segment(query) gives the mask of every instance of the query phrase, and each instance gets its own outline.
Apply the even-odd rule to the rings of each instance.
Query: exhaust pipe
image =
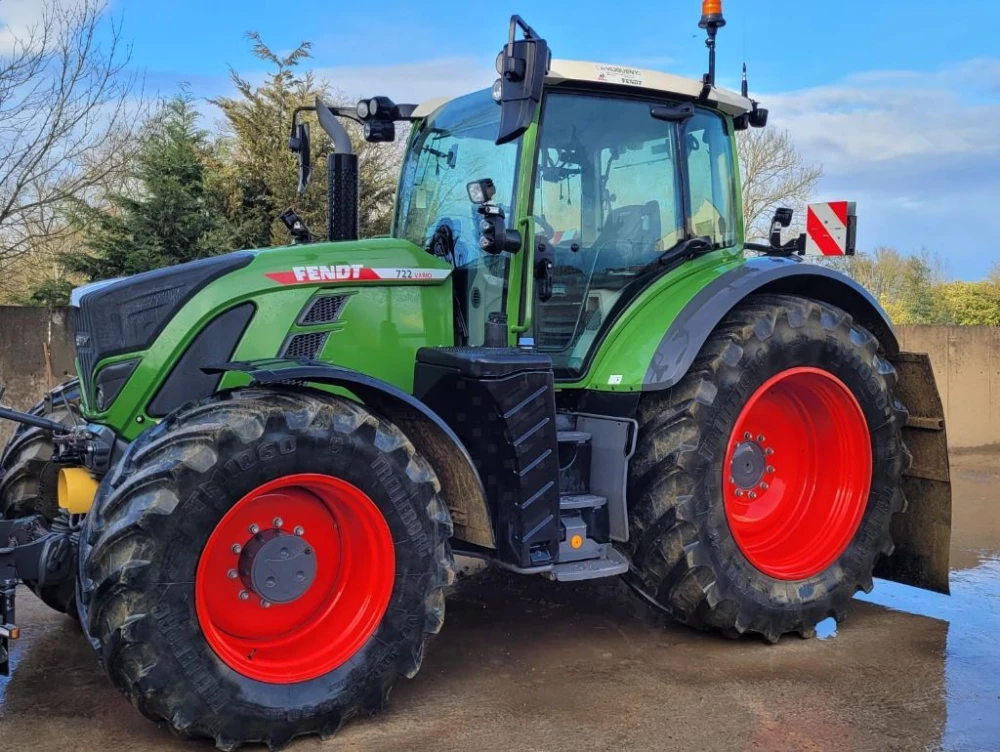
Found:
[[[354,153],[348,132],[324,103],[317,97],[315,101],[315,109],[320,125],[333,140],[334,150],[328,157],[328,236],[330,241],[358,240],[359,230],[359,179],[358,156]]]
[[[359,163],[357,154],[336,152],[328,155],[328,212],[327,223],[329,240],[334,242],[339,241],[357,240],[359,235]]]

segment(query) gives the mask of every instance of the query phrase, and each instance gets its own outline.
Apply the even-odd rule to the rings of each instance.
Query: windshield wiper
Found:
[[[641,269],[636,276],[640,277],[676,263],[715,249],[715,245],[709,236],[694,236],[682,240],[663,252],[654,260]]]

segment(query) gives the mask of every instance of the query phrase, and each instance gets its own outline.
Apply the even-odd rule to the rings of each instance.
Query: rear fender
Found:
[[[316,362],[302,362],[278,359],[237,362],[202,368],[207,373],[244,372],[254,384],[264,385],[294,382],[342,387],[353,394],[364,404],[398,426],[433,467],[441,484],[441,494],[451,512],[456,538],[480,546],[492,549],[496,547],[489,509],[481,480],[468,452],[453,430],[432,410],[414,397],[388,383],[353,370]]]
[[[949,563],[951,532],[951,488],[947,441],[943,409],[928,354],[901,352],[891,359],[899,376],[895,394],[909,410],[909,418],[903,430],[903,439],[912,456],[912,464],[904,474],[901,484],[908,506],[905,514],[896,515],[892,522],[892,535],[895,546],[894,555],[881,561],[875,571],[876,576],[902,583],[943,593],[949,593]]]
[[[681,380],[714,330],[731,310],[753,294],[778,294],[795,295],[825,302],[843,309],[877,338],[881,349],[891,358],[898,352],[898,341],[888,316],[869,292],[852,279],[840,273],[818,265],[803,262],[797,257],[761,257],[752,259],[714,279],[697,293],[668,327],[650,361],[642,386],[642,391],[657,391],[671,387]]]

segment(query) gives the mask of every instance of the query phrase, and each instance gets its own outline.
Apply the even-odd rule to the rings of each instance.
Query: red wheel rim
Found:
[[[282,477],[259,486],[236,503],[213,530],[199,561],[195,581],[197,619],[206,639],[219,658],[243,676],[270,683],[287,684],[317,678],[345,663],[369,640],[383,618],[391,596],[395,573],[394,548],[390,530],[380,510],[365,493],[343,480],[319,474],[301,474]],[[272,572],[278,572],[278,587],[287,584],[297,595],[290,600],[289,590],[282,591],[284,600],[265,597],[276,596]],[[278,561],[291,549],[293,565]]]
[[[847,548],[858,529],[866,507],[871,483],[872,453],[867,423],[857,400],[847,386],[834,375],[820,368],[800,367],[780,372],[761,386],[742,409],[729,440],[723,473],[725,511],[730,529],[743,554],[760,571],[780,580],[799,580],[814,576],[832,564]]]

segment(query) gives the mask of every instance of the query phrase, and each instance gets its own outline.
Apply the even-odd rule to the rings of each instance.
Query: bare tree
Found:
[[[797,150],[788,130],[765,129],[749,129],[738,134],[738,153],[742,170],[743,209],[747,239],[752,240],[766,238],[774,210],[780,206],[794,209],[799,224],[804,221],[805,207],[822,174],[822,166],[807,164]]]
[[[69,230],[59,210],[68,200],[88,198],[122,174],[128,157],[130,137],[143,115],[135,77],[127,72],[131,52],[121,41],[120,28],[106,13],[106,0],[38,0],[37,21],[23,29],[6,28],[0,55],[0,270],[18,258],[48,246],[56,247]],[[0,0],[0,17],[6,3]]]

